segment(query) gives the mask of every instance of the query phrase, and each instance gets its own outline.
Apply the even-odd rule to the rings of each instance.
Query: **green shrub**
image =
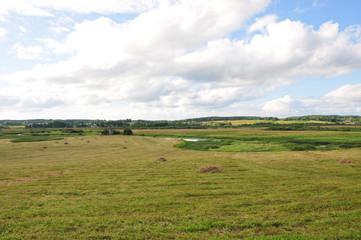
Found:
[[[133,133],[131,129],[127,128],[128,129],[124,129],[123,134],[124,135],[133,135]]]

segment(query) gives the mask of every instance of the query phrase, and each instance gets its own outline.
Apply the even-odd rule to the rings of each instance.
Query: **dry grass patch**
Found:
[[[357,163],[357,162],[352,160],[346,159],[342,159],[338,162],[341,164],[350,164]]]
[[[196,172],[200,173],[220,173],[222,172],[220,168],[219,167],[210,165],[211,166],[205,166],[201,168]]]

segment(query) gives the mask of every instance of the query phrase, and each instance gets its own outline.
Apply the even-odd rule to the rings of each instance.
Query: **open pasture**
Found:
[[[336,142],[346,138],[345,133],[354,143],[359,133],[327,132],[295,132],[265,131],[261,129],[218,130],[140,130],[134,131],[137,136],[89,136],[65,137],[61,140],[34,142],[22,142],[14,143],[7,139],[0,139],[0,239],[361,239],[361,149],[357,147],[345,149],[301,151],[231,151],[200,151],[175,148],[181,141],[173,139],[165,139],[151,136],[176,136],[232,138],[251,137],[268,137],[269,141],[286,136],[304,137],[310,141],[314,138],[332,139]],[[198,173],[199,168],[213,164],[221,169],[221,173]],[[167,161],[156,161],[162,157]],[[340,160],[347,160],[343,165]]]

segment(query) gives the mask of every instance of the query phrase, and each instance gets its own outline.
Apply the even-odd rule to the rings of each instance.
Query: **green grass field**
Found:
[[[361,132],[337,132],[315,131],[286,132],[255,129],[226,130],[222,129],[206,130],[140,130],[134,131],[137,136],[62,136],[63,140],[24,142],[12,142],[8,139],[0,139],[0,239],[186,239],[361,239],[361,147],[350,148],[316,149],[309,151],[292,151],[277,148],[290,139],[297,140],[302,139],[309,144],[313,141],[337,143],[348,141],[351,145],[361,140]],[[161,138],[152,136],[173,136],[206,137],[222,143],[218,149],[207,149],[203,151],[184,149],[174,146],[183,142],[179,140]],[[197,173],[200,167],[214,165],[221,169],[223,173]],[[342,158],[354,163],[339,164]],[[248,141],[254,147],[244,151]],[[167,158],[166,162],[155,161],[160,157]],[[229,145],[222,145],[227,140]]]
[[[319,130],[315,131],[269,131],[259,128],[245,128],[243,129],[221,129],[185,130],[167,130],[163,131],[159,130],[143,130],[141,134],[148,136],[161,137],[188,138],[199,139],[202,141],[184,141],[176,146],[182,149],[199,150],[207,151],[248,152],[291,151],[324,150],[332,150],[356,148],[361,148],[361,135],[360,128],[355,128],[351,131],[323,131]]]

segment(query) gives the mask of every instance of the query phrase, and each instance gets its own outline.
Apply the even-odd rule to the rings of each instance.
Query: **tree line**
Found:
[[[267,120],[273,122],[253,124],[248,126],[267,126],[277,124],[277,120],[290,121],[324,121],[331,122],[335,124],[342,124],[346,123],[357,124],[361,124],[361,116],[351,115],[346,116],[334,115],[308,115],[306,116],[298,116],[281,119],[274,117],[241,116],[221,117],[214,116],[210,117],[193,118],[181,120],[133,120],[129,119],[119,120],[100,120],[78,119],[57,120],[49,119],[14,120],[0,120],[0,128],[5,128],[13,126],[24,126],[27,128],[87,128],[91,127],[98,128],[135,128],[139,129],[146,128],[172,128],[176,129],[209,128],[213,126],[205,126],[202,122],[228,121],[243,120]],[[235,127],[228,123],[221,123],[213,127]],[[249,125],[241,125],[245,127]]]
[[[352,123],[352,122],[357,123],[361,123],[361,116],[353,115],[347,115],[343,116],[339,115],[305,115],[307,116],[302,116],[288,117],[282,120],[287,121],[325,121],[329,122],[340,123],[344,122],[347,123],[347,122]]]

